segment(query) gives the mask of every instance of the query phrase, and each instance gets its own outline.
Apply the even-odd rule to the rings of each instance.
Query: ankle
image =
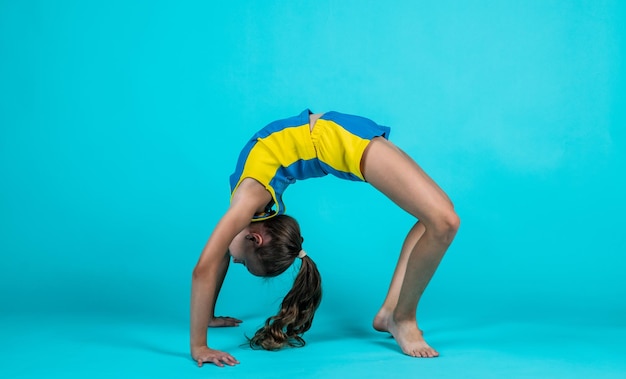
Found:
[[[398,324],[401,323],[416,323],[416,316],[415,312],[406,313],[404,312],[400,312],[396,309],[393,313],[392,316],[393,322]]]

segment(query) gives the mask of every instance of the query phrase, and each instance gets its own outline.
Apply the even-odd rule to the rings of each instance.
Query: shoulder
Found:
[[[250,212],[251,210],[251,216],[258,212],[264,210],[266,205],[272,200],[272,196],[265,186],[255,179],[249,177],[243,179],[232,195],[231,202],[231,208],[238,209],[244,209]]]

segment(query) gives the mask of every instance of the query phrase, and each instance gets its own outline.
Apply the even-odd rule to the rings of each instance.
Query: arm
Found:
[[[207,331],[209,320],[214,314],[215,304],[223,278],[228,267],[228,247],[235,236],[250,224],[251,219],[255,212],[269,202],[271,197],[268,191],[260,184],[253,179],[243,181],[232,199],[230,208],[218,223],[204,248],[193,273],[192,282],[190,344],[192,356],[197,362],[200,367],[203,362],[212,362],[219,366],[223,366],[222,362],[233,365],[239,362],[229,354],[208,348],[207,341]]]
[[[221,360],[231,365],[237,363],[233,357],[227,354],[208,349],[207,338],[207,330],[210,319],[214,314],[214,309],[220,286],[220,282],[227,268],[223,261],[228,259],[227,252],[228,246],[235,235],[249,223],[250,217],[246,220],[239,217],[231,208],[224,216],[217,225],[203,250],[202,254],[193,272],[192,281],[191,306],[191,321],[190,340],[192,357],[201,365],[203,361],[211,361],[221,366]]]
[[[223,327],[238,326],[243,321],[236,318],[231,317],[227,316],[222,316],[216,317],[214,313],[209,316],[209,327]],[[230,263],[230,258],[228,254],[226,254],[223,259],[220,267],[218,271],[217,284],[215,291],[215,294],[213,302],[213,309],[214,309],[224,280]]]

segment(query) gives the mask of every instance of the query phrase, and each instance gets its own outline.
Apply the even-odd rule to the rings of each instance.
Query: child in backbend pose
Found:
[[[405,239],[386,299],[373,321],[373,328],[391,333],[404,353],[414,357],[436,357],[439,353],[427,344],[417,324],[416,309],[421,296],[457,231],[460,222],[448,197],[412,159],[388,140],[389,129],[365,118],[334,112],[315,114],[306,109],[298,116],[273,122],[255,134],[241,152],[235,172],[231,177],[231,205],[217,225],[205,246],[193,272],[191,303],[191,354],[196,363],[210,362],[220,366],[240,363],[228,353],[209,348],[207,344],[207,328],[213,326],[236,326],[242,321],[228,317],[214,317],[214,307],[232,255],[234,263],[243,263],[253,275],[267,277],[279,276],[300,257],[301,265],[293,286],[282,302],[280,312],[267,320],[265,324],[250,340],[251,347],[275,350],[285,346],[303,346],[302,334],[310,328],[314,314],[321,300],[321,279],[315,264],[302,248],[303,238],[296,220],[284,214],[282,195],[288,185],[300,180],[332,174],[345,179],[368,182],[418,220]]]

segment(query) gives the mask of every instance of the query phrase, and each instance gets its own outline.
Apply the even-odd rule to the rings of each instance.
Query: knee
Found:
[[[452,208],[451,208],[440,215],[434,223],[433,222],[432,228],[435,238],[443,243],[447,245],[451,243],[457,232],[460,226],[460,218]]]

